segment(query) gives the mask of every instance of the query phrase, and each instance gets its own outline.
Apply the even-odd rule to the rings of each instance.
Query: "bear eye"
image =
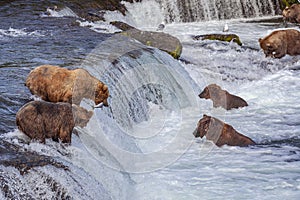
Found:
[[[272,47],[269,43],[267,46],[268,51],[269,50],[272,51],[274,49],[273,46]]]

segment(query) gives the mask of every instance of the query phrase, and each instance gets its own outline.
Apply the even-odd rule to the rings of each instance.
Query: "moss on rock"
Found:
[[[111,24],[122,30],[121,34],[128,37],[132,38],[140,42],[145,45],[157,48],[168,53],[176,59],[180,57],[182,51],[182,47],[181,42],[177,38],[166,33],[160,32],[146,31],[142,31],[131,26],[123,22],[115,21],[116,22],[111,22]]]
[[[298,0],[281,0],[280,4],[281,2],[281,8],[282,10],[287,7],[291,6],[293,4],[299,4]]]
[[[201,35],[193,36],[193,39],[196,40],[217,40],[221,41],[230,42],[232,41],[236,43],[241,46],[242,44],[242,43],[239,37],[235,34],[207,34],[205,35]]]

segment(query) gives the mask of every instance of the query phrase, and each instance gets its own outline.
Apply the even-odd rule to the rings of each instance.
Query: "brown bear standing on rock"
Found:
[[[255,142],[251,139],[250,138],[239,133],[231,126],[213,117],[205,115],[202,116],[204,117],[198,121],[197,127],[193,134],[194,134],[195,137],[201,137],[202,139],[205,135],[207,140],[211,140],[219,147],[220,147],[226,144],[226,145],[233,146],[240,146],[242,147],[250,145],[255,145]]]
[[[60,103],[54,103],[42,101],[31,101],[23,106],[16,114],[16,122],[18,129],[24,133],[32,139],[34,139],[44,143],[46,138],[52,138],[55,142],[59,139],[64,143],[71,143],[71,137],[72,131],[75,126],[79,126],[82,127],[86,126],[93,113],[92,111],[88,111],[85,109],[74,104],[72,105],[68,103],[58,102]]]
[[[283,10],[282,14],[284,18],[284,20],[288,21],[292,23],[300,23],[300,4],[294,4],[289,7],[287,7]]]
[[[277,58],[281,58],[287,54],[292,55],[300,55],[300,32],[294,29],[287,29],[285,30],[278,30],[273,32],[269,35],[263,38],[264,39],[260,38],[259,40],[260,46],[263,50],[266,56],[269,57]]]
[[[84,69],[80,69],[70,70],[56,66],[47,65],[43,65],[38,67],[31,71],[26,80],[26,85],[29,89],[32,94],[40,96],[42,100],[53,102],[64,102],[73,103],[79,105],[83,98],[88,98],[94,100],[96,105],[103,103],[103,105],[108,106],[107,99],[109,95],[108,87],[103,83],[91,75]]]
[[[222,107],[226,109],[227,110],[229,110],[233,108],[237,108],[241,107],[248,106],[247,102],[241,98],[237,96],[231,94],[225,90],[222,90],[221,87],[215,84],[210,84],[198,95],[200,98],[211,99],[213,102],[213,107]]]

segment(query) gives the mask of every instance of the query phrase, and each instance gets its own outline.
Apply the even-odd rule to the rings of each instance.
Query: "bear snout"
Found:
[[[210,94],[208,88],[205,88],[198,96],[201,98],[209,99],[210,98]]]

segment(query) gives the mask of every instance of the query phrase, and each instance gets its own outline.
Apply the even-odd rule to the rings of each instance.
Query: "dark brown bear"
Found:
[[[290,22],[293,23],[300,23],[300,4],[294,4],[289,7],[287,7],[283,10],[282,14],[285,20]]]
[[[26,80],[26,85],[29,89],[32,94],[40,96],[42,100],[53,102],[66,102],[73,103],[79,105],[82,99],[86,98],[94,100],[96,105],[103,103],[103,105],[108,106],[107,98],[109,97],[109,93],[107,85],[106,85],[91,75],[84,69],[80,69],[70,70],[56,66],[48,65],[43,65],[38,67],[31,71]]]
[[[227,110],[229,110],[233,108],[236,108],[248,106],[247,102],[241,98],[237,96],[231,94],[225,90],[222,90],[221,87],[215,84],[211,84],[206,87],[205,88],[199,95],[200,98],[211,99],[213,102],[213,107],[222,107],[226,109]]]
[[[58,102],[60,103],[54,103],[42,101],[31,101],[23,106],[16,114],[16,122],[18,129],[24,133],[32,139],[37,140],[40,142],[45,143],[45,138],[52,138],[55,142],[59,139],[64,143],[71,143],[71,136],[73,128],[76,126],[84,127],[92,116],[93,112],[85,109],[74,104],[72,105],[68,103]]]
[[[226,145],[233,146],[240,146],[242,147],[250,145],[255,145],[254,141],[248,137],[243,135],[238,132],[231,126],[223,122],[216,118],[210,116],[204,115],[203,114],[203,118],[198,121],[197,127],[193,134],[194,134],[195,137],[202,137],[206,136],[206,139],[209,140],[213,141],[218,147],[220,147],[226,144]]]

